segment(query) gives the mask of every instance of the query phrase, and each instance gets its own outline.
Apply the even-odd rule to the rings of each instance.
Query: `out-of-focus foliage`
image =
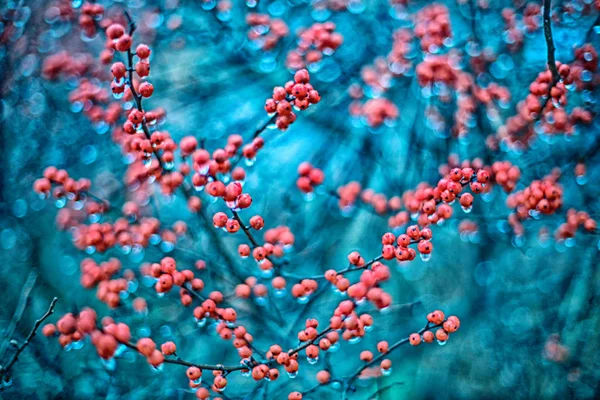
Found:
[[[467,134],[459,139],[450,133],[456,103],[442,103],[418,84],[413,71],[396,78],[385,94],[399,109],[399,119],[377,128],[368,128],[359,117],[349,115],[349,85],[361,82],[360,68],[391,52],[393,31],[414,25],[409,18],[429,2],[413,1],[393,7],[386,1],[349,1],[348,10],[332,11],[305,1],[261,1],[253,9],[285,20],[291,32],[271,51],[258,50],[247,40],[249,4],[234,0],[229,12],[217,11],[210,2],[168,0],[155,2],[137,0],[124,2],[102,2],[106,7],[128,8],[138,23],[141,38],[150,42],[153,53],[151,79],[156,93],[146,104],[167,109],[166,129],[177,140],[189,134],[206,140],[207,149],[221,146],[231,132],[248,136],[265,117],[264,102],[274,87],[291,78],[285,62],[287,52],[295,47],[295,31],[316,21],[331,20],[345,39],[342,46],[310,71],[323,100],[303,113],[288,131],[268,130],[265,135],[267,143],[249,172],[244,189],[253,195],[253,209],[264,217],[267,227],[287,224],[297,237],[286,271],[304,277],[345,266],[347,253],[356,249],[369,258],[381,254],[381,235],[388,230],[387,219],[359,207],[341,215],[336,198],[325,193],[353,180],[391,197],[424,182],[437,183],[440,167],[452,152],[462,159],[507,160],[521,168],[520,189],[549,173],[553,167],[563,168],[564,205],[598,216],[598,158],[588,157],[586,179],[574,177],[575,162],[599,141],[600,119],[578,128],[577,134],[536,140],[524,151],[503,147],[496,153],[486,148],[486,140],[528,94],[529,85],[546,66],[546,46],[541,27],[526,34],[521,51],[509,53],[501,10],[515,5],[507,1],[491,1],[485,9],[476,4],[446,1],[454,34],[449,46],[463,51],[474,34],[481,47],[498,55],[489,68],[475,78],[482,86],[494,81],[510,89],[511,100],[499,108],[500,117],[486,112],[471,121]],[[552,234],[565,219],[564,213],[533,218],[525,223],[525,235],[515,237],[507,222],[506,194],[498,187],[477,200],[470,215],[455,209],[456,217],[435,229],[435,251],[430,261],[393,266],[393,278],[385,285],[395,301],[386,312],[376,313],[374,329],[358,344],[346,344],[316,365],[305,365],[295,381],[284,376],[270,384],[231,374],[227,398],[287,398],[287,393],[315,386],[315,373],[328,361],[338,376],[351,375],[359,364],[358,354],[381,340],[396,341],[423,327],[426,313],[438,308],[461,317],[461,328],[446,344],[403,348],[392,354],[393,373],[378,380],[359,381],[351,399],[444,398],[599,398],[600,315],[597,234],[579,234],[565,241],[555,241]],[[66,313],[87,305],[130,324],[135,338],[151,334],[156,341],[175,340],[187,359],[209,363],[238,363],[236,351],[216,336],[212,326],[197,328],[190,311],[178,303],[176,294],[159,297],[140,281],[139,293],[150,300],[146,317],[131,311],[132,296],[123,300],[126,307],[110,310],[79,284],[79,262],[88,255],[75,249],[67,232],[56,231],[53,201],[39,199],[30,187],[48,164],[67,169],[72,176],[91,178],[96,195],[111,200],[117,215],[128,194],[122,178],[127,165],[106,124],[92,124],[67,97],[76,80],[49,81],[40,76],[43,59],[65,48],[73,54],[102,48],[102,39],[80,38],[76,20],[57,21],[49,1],[6,1],[0,5],[4,23],[0,24],[1,125],[0,244],[1,333],[21,341],[54,295],[59,298],[57,312]],[[37,335],[12,370],[12,383],[0,395],[12,399],[33,398],[193,398],[183,369],[168,364],[158,372],[130,351],[112,365],[102,362],[90,345],[64,352],[55,340]],[[257,306],[249,300],[236,303],[240,320],[253,330],[256,347],[264,348],[275,342],[295,347],[296,334],[308,316],[326,321],[340,298],[333,291],[304,306],[288,297]],[[166,197],[157,189],[149,200],[151,212],[167,226],[182,218],[193,231],[169,254],[190,267],[198,258],[208,262],[202,277],[208,286],[232,294],[236,283],[206,226],[188,212],[182,195]],[[562,15],[561,7],[570,2],[583,9],[584,1],[572,1],[556,6],[561,22],[553,25],[557,61],[572,62],[574,48],[588,42],[598,45],[597,12]],[[325,184],[312,201],[306,201],[295,185],[298,164],[307,159],[325,171]],[[145,261],[157,261],[164,255],[159,246],[126,254],[117,249],[94,257],[99,261],[115,255],[130,269]],[[258,274],[255,266],[236,258],[237,245],[246,239],[239,235],[218,235],[244,275]],[[340,389],[325,387],[304,398],[341,399]],[[14,311],[31,281],[34,285],[21,317]],[[475,233],[459,233],[459,224],[467,218],[479,226]],[[554,360],[547,350],[558,343],[566,349],[565,357]],[[586,107],[597,112],[597,90],[586,93]],[[424,112],[434,104],[441,112],[444,123]],[[0,355],[11,352],[6,336],[0,336]],[[420,60],[418,45],[408,57]],[[205,202],[211,216],[219,206]],[[517,14],[526,6],[517,1]],[[549,236],[538,234],[546,226]]]

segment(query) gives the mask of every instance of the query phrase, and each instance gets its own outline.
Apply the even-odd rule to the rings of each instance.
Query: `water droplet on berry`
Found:
[[[110,371],[114,371],[116,367],[116,362],[113,356],[111,358],[107,360],[101,358],[102,364],[106,370]]]
[[[296,378],[297,374],[297,372],[287,372],[287,373],[289,377],[290,378],[292,379]]]
[[[307,355],[307,362],[312,365],[316,364],[318,361],[318,357],[313,357],[315,358],[309,357]]]
[[[360,342],[361,341],[361,337],[360,336],[356,336],[348,340],[348,343],[352,344],[356,344]]]

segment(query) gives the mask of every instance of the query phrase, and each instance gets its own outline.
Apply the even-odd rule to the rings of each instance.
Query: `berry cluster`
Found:
[[[386,98],[373,98],[375,99],[370,99],[361,107],[361,113],[366,120],[367,125],[373,127],[377,127],[385,123],[392,124],[399,116],[399,111],[396,105]]]
[[[96,33],[97,21],[102,19],[103,15],[105,11],[103,6],[100,4],[89,2],[87,2],[82,5],[80,12],[79,19],[79,25],[83,33],[88,37],[93,37]]]
[[[577,211],[574,209],[568,209],[566,216],[566,222],[560,225],[555,234],[556,239],[564,240],[565,239],[574,237],[579,227],[583,227],[586,232],[595,232],[597,228],[597,221],[590,217],[588,213],[581,211]]]
[[[89,73],[95,75],[94,60],[89,54],[72,55],[66,51],[60,51],[45,58],[42,67],[42,75],[45,79],[53,81],[59,79],[60,77],[83,76]]]
[[[424,261],[428,261],[430,257],[433,247],[431,241],[432,237],[432,233],[431,229],[427,228],[420,229],[417,225],[408,226],[405,234],[399,235],[397,239],[393,233],[389,232],[382,236],[382,257],[388,261],[395,258],[399,261],[411,261],[415,259],[416,253],[415,249],[408,247],[412,244],[417,244],[417,249],[421,257]]]
[[[419,84],[423,87],[431,85],[438,82],[443,83],[450,87],[455,87],[458,83],[460,73],[450,66],[450,58],[446,55],[440,55],[438,56],[429,56],[416,66],[416,72]],[[466,77],[463,73],[461,78],[465,79]]]
[[[33,188],[35,192],[44,197],[48,197],[52,189],[52,196],[57,199],[66,199],[76,201],[82,199],[88,192],[91,186],[91,180],[84,178],[77,180],[71,178],[66,170],[50,166],[44,170],[43,177],[36,180],[33,185]],[[52,188],[54,184],[54,190]]]
[[[301,110],[307,109],[311,104],[315,104],[319,102],[321,98],[319,94],[309,82],[310,78],[308,71],[303,69],[296,72],[294,76],[294,81],[287,82],[284,87],[275,87],[273,91],[273,97],[266,100],[265,109],[268,114],[272,115],[279,130],[284,131],[296,120],[296,114],[292,111],[292,107]]]
[[[335,52],[343,42],[343,36],[335,31],[336,25],[332,22],[315,23],[310,27],[299,32],[298,37],[298,44],[296,49],[290,51],[287,56],[286,65],[290,70],[297,70],[308,67],[322,60],[323,56],[329,56],[335,53]]]
[[[438,340],[438,342],[443,343],[448,339],[450,334],[456,332],[460,326],[460,320],[455,316],[451,316],[446,319],[444,314],[441,310],[436,310],[426,316],[429,324],[442,327],[436,331],[435,334],[430,330],[426,330],[421,333],[414,333],[409,336],[410,345],[417,346],[423,342],[428,343],[433,342],[434,338]]]
[[[388,200],[384,194],[378,193],[371,189],[367,189],[363,190],[359,182],[353,181],[338,188],[336,194],[339,199],[338,204],[341,210],[350,211],[359,199],[363,203],[369,205],[379,214],[385,214],[388,210],[395,211],[400,210],[402,203],[400,197],[396,196],[393,197]]]
[[[556,170],[551,174],[545,177],[541,180],[535,180],[525,189],[514,193],[508,196],[506,203],[508,207],[515,210],[509,217],[509,222],[516,234],[521,234],[523,231],[521,221],[525,220],[537,213],[548,215],[553,213],[562,206],[563,200],[563,190],[561,185],[556,182],[560,175],[560,171]]]
[[[157,293],[167,293],[175,286],[180,287],[180,297],[181,303],[185,306],[189,306],[192,302],[192,298],[188,291],[184,287],[188,282],[191,289],[201,291],[204,287],[204,282],[200,279],[194,277],[193,271],[189,270],[177,271],[177,265],[174,259],[170,257],[165,257],[158,263],[154,263],[143,269],[157,280],[154,287]]]
[[[414,28],[415,36],[419,38],[422,50],[432,53],[437,53],[446,43],[446,41],[452,37],[452,31],[450,23],[450,18],[448,10],[446,6],[439,4],[433,4],[423,8],[415,14],[414,21]]]
[[[123,323],[116,323],[109,317],[102,318],[102,328],[97,328],[97,313],[92,309],[86,307],[77,314],[69,313],[65,314],[57,321],[56,325],[52,324],[45,325],[42,333],[46,336],[53,336],[58,334],[58,341],[61,346],[70,348],[73,344],[81,342],[85,338],[89,336],[92,344],[96,347],[97,352],[100,357],[107,360],[114,356],[119,343],[124,344],[129,342],[131,335],[129,326]]]
[[[438,184],[434,187],[424,184],[419,185],[415,191],[408,191],[404,193],[402,199],[406,209],[389,219],[390,226],[395,227],[406,224],[410,215],[416,216],[419,226],[425,226],[438,223],[451,217],[454,209],[450,206],[457,198],[464,212],[470,212],[474,196],[470,193],[461,193],[467,185],[474,194],[482,193],[490,181],[490,174],[486,168],[475,169],[471,167],[479,164],[464,163],[462,168],[453,168],[448,175],[438,181]]]
[[[492,181],[499,185],[503,188],[505,192],[510,193],[514,190],[520,178],[520,169],[516,166],[507,161],[498,161],[493,163],[491,168],[492,176]]]
[[[286,37],[289,33],[289,29],[287,25],[283,20],[276,18],[272,19],[268,14],[248,13],[246,16],[246,22],[250,27],[248,34],[248,38],[256,47],[266,51],[274,49],[282,38]]]
[[[299,165],[298,170],[298,174],[299,176],[296,182],[297,187],[304,193],[311,193],[314,191],[315,187],[321,185],[323,182],[325,177],[322,170],[313,166],[310,162],[304,162]]]
[[[510,52],[515,53],[521,49],[523,45],[524,33],[520,28],[521,25],[517,19],[517,15],[514,8],[503,8],[501,14],[504,21],[504,30],[503,35],[507,48]]]

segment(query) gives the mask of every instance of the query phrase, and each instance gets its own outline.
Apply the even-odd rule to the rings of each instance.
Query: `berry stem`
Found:
[[[136,108],[141,112],[143,112],[142,101],[142,97],[136,90],[133,83],[133,53],[130,46],[127,50],[127,69],[128,75],[127,84],[129,87],[136,104]],[[136,27],[135,23],[128,11],[124,11],[128,20],[129,26],[129,36],[133,37]],[[145,116],[143,116],[141,123],[142,129],[147,139],[151,141],[151,134],[146,123]],[[164,163],[157,149],[152,145],[152,150],[158,161],[160,167],[164,170]]]
[[[382,353],[373,359],[356,370],[356,372],[349,377],[344,379],[344,380],[348,386],[366,369],[375,364],[379,362],[384,358],[391,352],[397,348],[408,343],[409,343],[409,337],[405,337],[390,346],[387,351]],[[430,325],[429,321],[425,326],[417,332],[420,335],[426,331],[435,328],[439,327],[443,325],[442,323],[435,325]]]

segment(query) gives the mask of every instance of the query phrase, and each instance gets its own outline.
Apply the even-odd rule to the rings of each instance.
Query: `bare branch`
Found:
[[[44,314],[38,319],[36,321],[30,332],[23,343],[17,346],[17,348],[15,352],[9,361],[5,366],[0,366],[0,377],[4,377],[7,376],[11,368],[17,360],[19,356],[25,349],[29,344],[32,339],[35,335],[37,330],[44,320],[48,318],[54,311],[55,306],[58,299],[57,297],[54,297],[49,306],[45,314]]]

